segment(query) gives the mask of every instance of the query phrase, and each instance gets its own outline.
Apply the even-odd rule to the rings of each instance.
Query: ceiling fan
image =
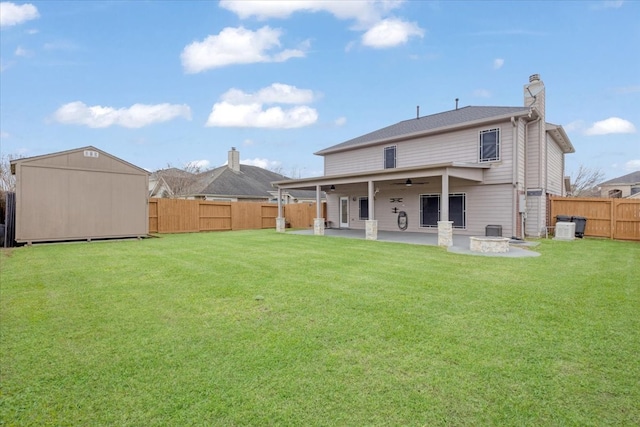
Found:
[[[408,179],[404,182],[392,183],[392,185],[400,185],[404,186],[409,187],[413,185],[420,185],[429,184],[429,182],[418,182],[412,180],[412,179]]]

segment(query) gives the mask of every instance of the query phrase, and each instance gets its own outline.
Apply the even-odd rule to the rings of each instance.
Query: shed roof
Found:
[[[11,169],[11,173],[15,175],[15,166],[19,164],[37,164],[41,166],[51,166],[81,169],[104,170],[149,175],[150,173],[146,170],[108,153],[93,146],[87,146],[79,148],[35,156],[16,159],[10,161]]]

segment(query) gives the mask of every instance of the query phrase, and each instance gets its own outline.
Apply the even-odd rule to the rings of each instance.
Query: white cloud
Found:
[[[364,25],[368,26],[380,20],[383,15],[400,6],[405,0],[368,0],[354,1],[294,0],[285,1],[277,0],[246,0],[242,1],[226,0],[220,0],[219,6],[235,13],[242,19],[253,17],[263,20],[271,18],[287,18],[296,12],[327,12],[342,20],[353,19]]]
[[[623,5],[624,1],[625,0],[605,0],[603,4],[604,7],[607,8],[619,8]]]
[[[300,49],[287,49],[271,53],[272,50],[281,46],[280,39],[283,31],[265,26],[256,31],[252,31],[242,27],[236,28],[226,27],[217,35],[210,35],[201,42],[194,42],[186,46],[181,55],[182,64],[186,73],[198,73],[210,69],[236,64],[244,64],[264,62],[283,62],[291,58],[304,57],[306,53]],[[308,43],[304,42],[302,47],[308,47]]]
[[[312,90],[298,88],[294,86],[279,83],[275,83],[254,93],[247,93],[238,89],[231,89],[220,96],[221,102],[215,103],[205,126],[212,127],[242,127],[265,128],[278,128],[283,129],[304,127],[315,123],[318,118],[317,110],[301,104],[313,102],[316,97]],[[288,109],[284,109],[279,106],[265,108],[264,104],[298,104],[298,106]]]
[[[304,89],[299,89],[294,86],[274,82],[271,86],[264,88],[253,94],[249,94],[234,88],[228,91],[221,96],[221,100],[234,104],[264,103],[269,104],[279,103],[286,104],[299,104],[310,103],[314,101],[315,96],[312,90]]]
[[[224,101],[219,103],[214,104],[212,111],[207,121],[206,126],[211,127],[241,127],[264,128],[277,128],[284,129],[304,127],[312,124],[316,122],[318,117],[316,110],[307,106],[298,106],[284,111],[281,107],[272,107],[264,110],[262,104],[256,103],[235,105]]]
[[[403,21],[399,19],[390,18],[381,21],[369,29],[362,37],[362,41],[363,45],[375,48],[387,48],[405,44],[411,36],[424,37],[424,30],[414,23]]]
[[[37,9],[34,5],[30,4],[17,5],[11,2],[0,2],[0,27],[7,27],[17,25],[30,20],[38,18],[39,14]]]
[[[168,121],[178,117],[183,117],[189,121],[191,118],[190,106],[185,105],[168,104],[168,103],[152,105],[136,104],[128,108],[124,108],[116,109],[111,107],[95,106],[88,106],[82,102],[76,101],[62,106],[54,113],[53,117],[58,123],[84,125],[93,128],[103,128],[116,125],[128,128],[138,128],[157,123]]]
[[[235,13],[242,19],[253,17],[263,21],[272,18],[286,19],[296,12],[316,13],[326,12],[341,20],[352,20],[356,23],[352,26],[352,30],[366,31],[362,38],[363,45],[376,48],[387,48],[406,43],[410,37],[415,36],[424,37],[424,31],[417,24],[406,22],[400,19],[387,17],[390,12],[400,7],[407,0],[367,0],[345,1],[309,0],[246,0],[242,1],[228,0],[221,0],[219,6]],[[351,41],[345,48],[348,53],[355,45]]]
[[[624,166],[625,169],[631,172],[640,170],[640,159],[635,159],[633,160],[627,161]]]
[[[496,58],[493,63],[493,67],[496,71],[497,70],[503,67],[504,63],[504,59],[500,58]]]
[[[254,145],[254,141],[250,139],[246,139],[243,141],[243,145],[246,146],[250,146]]]
[[[11,136],[10,135],[8,132],[2,131],[0,133],[0,139],[7,139]]]
[[[249,165],[259,167],[263,169],[273,170],[278,168],[281,166],[281,162],[277,161],[260,158],[255,158],[253,159],[247,159],[239,161],[242,164]]]
[[[26,49],[25,49],[20,46],[18,46],[14,52],[15,56],[26,57],[31,56],[32,54],[31,52]]]
[[[589,136],[598,135],[635,133],[636,129],[632,122],[616,117],[612,117],[607,119],[593,123],[592,126],[585,130],[584,134]]]
[[[475,91],[474,89],[473,96],[475,97],[486,98],[490,98],[491,96],[491,92],[485,89],[476,89]]]
[[[339,117],[339,118],[334,121],[336,122],[334,122],[336,126],[341,126],[345,125],[347,121],[346,117]]]

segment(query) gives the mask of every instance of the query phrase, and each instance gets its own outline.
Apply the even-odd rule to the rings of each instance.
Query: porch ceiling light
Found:
[[[405,183],[405,184],[407,187],[412,186],[412,182],[411,179],[407,179]]]
[[[331,191],[335,191],[335,185],[331,185],[330,190]]]

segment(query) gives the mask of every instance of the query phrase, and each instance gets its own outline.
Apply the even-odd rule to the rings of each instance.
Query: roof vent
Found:
[[[538,74],[532,74],[529,78],[529,82],[531,83],[535,81],[539,81],[540,79],[540,75]]]

